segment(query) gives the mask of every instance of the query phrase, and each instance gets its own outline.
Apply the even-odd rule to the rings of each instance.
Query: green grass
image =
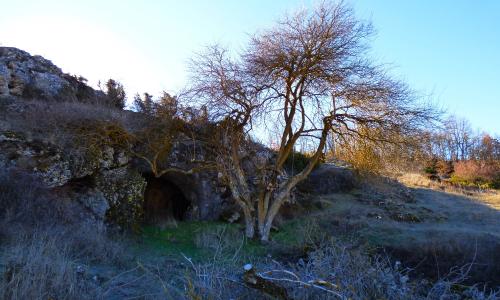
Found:
[[[268,244],[263,244],[256,240],[249,240],[244,237],[244,226],[240,224],[229,224],[221,222],[205,221],[179,222],[177,227],[162,229],[152,226],[144,226],[142,229],[141,238],[142,242],[137,252],[140,253],[152,253],[152,254],[171,258],[177,260],[183,259],[183,255],[190,258],[194,261],[203,261],[213,257],[214,251],[210,246],[206,247],[197,244],[197,236],[206,233],[214,233],[223,231],[223,237],[226,248],[222,254],[232,258],[235,251],[239,251],[240,257],[247,259],[264,256],[271,254],[291,253],[303,250],[305,244],[307,244],[307,238],[312,235],[307,232],[308,227],[311,222],[311,218],[302,218],[293,220],[284,223],[277,232],[272,232],[271,239],[273,240]]]
[[[165,256],[173,256],[178,259],[183,254],[189,257],[197,259],[202,259],[209,254],[207,250],[196,246],[195,242],[195,238],[197,234],[203,231],[223,225],[233,227],[238,226],[235,224],[225,224],[217,222],[210,222],[195,221],[191,222],[179,222],[177,227],[162,229],[152,226],[144,226],[142,232],[143,244],[151,250]]]
[[[164,256],[169,256],[175,259],[180,259],[184,255],[196,261],[202,261],[213,256],[213,249],[197,245],[196,240],[197,235],[207,232],[213,232],[224,229],[225,231],[224,238],[226,239],[225,243],[231,245],[227,255],[230,256],[234,253],[229,252],[240,251],[242,256],[248,257],[265,255],[267,248],[255,240],[248,240],[244,238],[244,229],[242,225],[238,224],[229,224],[221,222],[207,221],[193,221],[191,222],[179,222],[177,227],[162,229],[152,226],[144,226],[142,232],[143,247],[157,254]]]

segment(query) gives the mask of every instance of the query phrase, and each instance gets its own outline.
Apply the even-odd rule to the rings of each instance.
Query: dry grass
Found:
[[[458,299],[463,296],[472,299],[495,299],[499,296],[491,291],[462,286],[468,272],[467,267],[454,269],[450,275],[442,276],[434,283],[422,280],[409,269],[404,269],[384,255],[378,255],[359,243],[329,237],[323,225],[309,221],[292,233],[304,252],[301,258],[286,257],[274,258],[265,254],[245,256],[241,250],[245,240],[239,231],[226,226],[218,226],[199,231],[195,238],[196,245],[205,249],[208,253],[203,261],[196,262],[185,255],[182,261],[169,259],[157,254],[148,258],[149,264],[133,262],[133,252],[129,251],[132,240],[118,240],[104,229],[71,216],[71,207],[59,203],[31,177],[11,171],[2,171],[0,175],[0,210],[2,237],[0,248],[0,298],[7,299],[266,299],[261,291],[246,286],[242,279],[242,264],[252,263],[263,277],[285,288],[289,296],[295,299]],[[278,246],[261,247],[270,253]]]
[[[4,251],[3,259],[6,265],[3,278],[0,282],[0,298],[5,299],[95,299],[96,295],[94,286],[88,281],[83,280],[78,271],[79,266],[67,244],[61,244],[61,239],[57,236],[57,232],[37,231],[29,235],[21,235],[17,241],[11,243]]]
[[[5,106],[0,112],[0,131],[9,131],[21,133],[29,140],[38,140],[60,146],[64,147],[69,145],[73,142],[76,134],[74,128],[83,124],[90,125],[100,123],[116,124],[124,128],[131,129],[136,129],[143,126],[144,119],[139,115],[131,112],[100,105],[95,105],[78,102],[62,102],[58,103],[52,102],[20,100]]]
[[[200,232],[195,236],[194,243],[198,248],[210,250],[214,256],[219,257],[224,255],[228,255],[233,254],[233,258],[237,258],[242,248],[246,241],[245,237],[238,231],[233,228],[229,228],[229,226],[224,226],[223,225],[208,229]]]
[[[498,190],[486,189],[475,189],[460,187],[448,184],[444,184],[430,179],[420,174],[414,173],[407,173],[397,178],[400,182],[408,186],[413,187],[422,187],[445,192],[452,194],[469,197],[473,200],[485,205],[496,210],[500,211],[500,193]]]
[[[82,270],[87,263],[102,263],[125,266],[129,258],[120,242],[110,238],[105,228],[92,223],[82,222],[71,203],[55,198],[32,177],[21,172],[13,170],[1,170],[0,175],[0,232],[1,236],[0,255],[0,299],[95,299],[97,291],[95,283],[82,277]]]
[[[489,194],[479,196],[480,201],[484,203],[492,208],[496,209],[496,210],[500,211],[500,192],[497,192]]]
[[[464,195],[473,196],[496,195],[500,195],[498,191],[493,189],[482,188],[474,186],[462,186],[458,184],[455,184],[449,181],[444,181],[440,182],[432,180],[421,174],[415,173],[405,173],[395,178],[400,182],[411,187],[421,187],[444,191],[450,193],[460,194]]]
[[[426,188],[438,187],[438,186],[435,181],[433,181],[422,175],[417,173],[405,173],[398,177],[399,181],[406,185],[414,187],[428,187]]]

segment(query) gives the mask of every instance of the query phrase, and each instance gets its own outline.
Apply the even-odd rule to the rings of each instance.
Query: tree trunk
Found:
[[[278,213],[280,208],[285,201],[289,194],[289,193],[285,192],[278,193],[278,196],[274,199],[273,203],[267,212],[265,219],[263,223],[264,224],[259,224],[259,232],[260,238],[262,242],[267,242],[269,241],[270,233],[274,219]]]
[[[262,231],[260,234],[260,238],[261,242],[265,242],[264,243],[269,241],[269,238],[272,224],[272,220],[270,221],[265,223],[263,227],[262,226]]]
[[[255,234],[255,221],[251,211],[247,208],[246,207],[242,207],[245,221],[245,236],[250,239],[254,238]]]
[[[258,200],[258,216],[257,223],[259,236],[262,236],[264,232],[264,228],[269,206],[269,202],[271,195],[269,192],[264,190],[260,196]]]

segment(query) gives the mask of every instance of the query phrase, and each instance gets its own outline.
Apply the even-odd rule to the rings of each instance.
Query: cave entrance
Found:
[[[145,176],[147,183],[144,196],[144,203],[145,219],[147,223],[154,224],[166,224],[170,222],[182,221],[186,218],[186,214],[191,204],[182,191],[175,183],[165,178],[157,178],[153,176]]]

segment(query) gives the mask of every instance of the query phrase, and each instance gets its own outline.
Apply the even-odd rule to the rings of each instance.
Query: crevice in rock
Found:
[[[52,188],[54,192],[62,195],[67,193],[67,195],[76,193],[77,194],[85,193],[89,190],[95,188],[95,180],[92,175],[88,175],[83,177],[77,178],[73,178],[69,180],[63,185]]]

